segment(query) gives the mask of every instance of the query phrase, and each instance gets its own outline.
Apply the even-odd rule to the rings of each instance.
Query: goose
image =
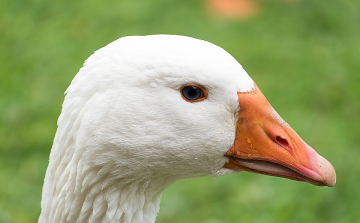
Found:
[[[80,222],[91,222],[150,223],[155,222],[162,192],[177,180],[207,176],[219,176],[246,171],[303,181],[320,186],[334,186],[336,179],[335,171],[332,165],[301,139],[299,135],[282,119],[269,103],[256,84],[237,61],[223,49],[209,42],[190,37],[162,34],[164,35],[135,36],[123,37],[98,50],[86,60],[66,91],[44,181],[41,205],[40,223]]]

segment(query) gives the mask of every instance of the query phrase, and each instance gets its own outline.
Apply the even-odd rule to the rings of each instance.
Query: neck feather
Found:
[[[42,211],[39,222],[108,222],[132,223],[139,222],[150,223],[154,222],[159,209],[160,198],[162,193],[171,183],[162,181],[155,179],[150,180],[113,177],[109,175],[101,176],[101,168],[95,168],[87,171],[81,183],[76,182],[76,177],[72,179],[71,173],[67,175],[67,180],[62,186],[61,179],[56,182],[50,180],[54,180],[54,176],[47,176],[52,173],[48,170],[44,185],[42,205]]]
[[[123,166],[106,159],[101,163],[95,163],[85,155],[88,148],[78,147],[76,135],[77,122],[72,123],[70,119],[65,125],[59,125],[54,141],[53,147],[51,151],[49,165],[45,177],[41,204],[42,212],[39,219],[39,223],[82,222],[106,222],[129,223],[141,222],[148,223],[154,222],[159,209],[159,205],[162,192],[174,182],[163,177],[143,174],[137,170],[127,167],[127,162]],[[82,145],[85,143],[78,143]]]

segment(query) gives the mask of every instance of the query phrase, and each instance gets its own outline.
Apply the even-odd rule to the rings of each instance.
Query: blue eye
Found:
[[[191,102],[195,102],[200,101],[206,99],[207,95],[207,93],[205,89],[201,86],[194,84],[190,84],[182,87],[181,92],[183,98],[187,101]]]

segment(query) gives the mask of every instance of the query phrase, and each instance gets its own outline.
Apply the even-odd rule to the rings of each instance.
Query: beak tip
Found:
[[[320,156],[319,156],[318,160],[317,165],[323,176],[323,182],[325,186],[333,187],[336,183],[336,173],[334,168],[329,161],[328,161],[324,158]]]

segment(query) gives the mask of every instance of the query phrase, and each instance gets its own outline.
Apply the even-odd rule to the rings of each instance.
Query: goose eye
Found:
[[[201,101],[207,98],[207,94],[206,90],[202,86],[195,84],[190,84],[182,87],[180,91],[181,91],[181,94],[184,99],[189,102],[194,102]]]

